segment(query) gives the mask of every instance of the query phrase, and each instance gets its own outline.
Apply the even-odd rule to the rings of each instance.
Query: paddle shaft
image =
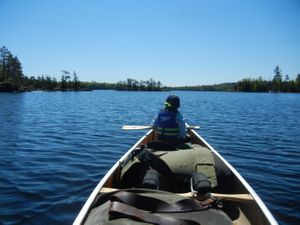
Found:
[[[121,128],[124,130],[138,130],[151,129],[152,127],[153,126],[149,126],[135,125],[125,125]]]
[[[215,197],[221,200],[240,202],[247,202],[252,201],[254,200],[252,196],[249,194],[225,194],[215,193],[211,193],[211,196]],[[191,192],[186,192],[188,193],[180,193],[179,195],[186,197],[193,197],[193,196]]]
[[[124,130],[139,130],[150,129],[154,128],[152,126],[140,125],[125,125],[121,128]],[[200,126],[188,126],[185,128],[190,129],[200,129]]]

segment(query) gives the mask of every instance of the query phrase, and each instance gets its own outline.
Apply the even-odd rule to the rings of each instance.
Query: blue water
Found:
[[[150,123],[170,92],[136,92],[95,91],[91,92],[37,92],[13,94],[0,93],[0,224],[71,224],[94,187],[112,165],[143,135],[145,131],[122,131],[121,126],[127,124],[146,125]],[[208,92],[171,92],[180,95],[182,104],[181,111],[191,125],[201,125],[199,133],[233,165],[250,184],[262,199],[280,224],[299,224],[300,174],[300,94],[263,94]]]

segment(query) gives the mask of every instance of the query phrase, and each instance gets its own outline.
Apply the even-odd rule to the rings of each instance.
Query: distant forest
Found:
[[[78,91],[102,89],[108,89],[124,91],[156,91],[179,90],[202,91],[227,91],[234,92],[234,91],[245,92],[300,92],[300,74],[297,75],[295,80],[289,78],[289,75],[283,76],[282,70],[277,66],[275,67],[273,79],[268,81],[261,78],[255,79],[247,78],[237,82],[208,85],[187,86],[179,87],[165,87],[162,83],[151,78],[146,81],[140,81],[130,78],[124,81],[120,81],[117,83],[93,82],[82,82],[75,71],[71,72],[64,70],[61,71],[61,79],[59,80],[48,75],[40,75],[36,77],[32,76],[24,76],[22,69],[22,65],[17,56],[15,56],[5,47],[0,48],[0,92],[17,92],[38,90],[53,91]]]
[[[268,81],[264,80],[260,77],[257,79],[245,78],[240,81],[231,83],[226,83],[211,85],[188,86],[172,88],[174,90],[181,90],[202,91],[227,91],[234,92],[232,91],[245,92],[300,92],[300,74],[298,74],[295,80],[289,78],[289,75],[287,75],[283,78],[282,72],[278,65],[274,70],[274,75],[273,79]]]
[[[17,92],[37,90],[54,91],[82,91],[100,89],[108,89],[128,91],[161,91],[167,89],[163,87],[160,81],[156,81],[151,78],[147,81],[138,81],[134,79],[129,78],[125,81],[120,81],[117,83],[101,83],[93,81],[91,82],[81,82],[76,72],[74,70],[72,73],[66,70],[61,70],[61,77],[60,81],[55,78],[48,75],[40,75],[36,77],[32,76],[28,77],[23,74],[21,62],[19,61],[18,57],[13,55],[5,46],[0,49],[0,92]]]

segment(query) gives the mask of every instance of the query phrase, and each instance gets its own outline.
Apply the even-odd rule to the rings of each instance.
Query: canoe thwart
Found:
[[[221,200],[227,201],[244,202],[249,202],[254,201],[253,197],[249,194],[227,194],[215,193],[211,193],[212,196],[217,198]],[[107,193],[117,191],[119,191],[123,189],[111,188],[107,187],[103,187],[100,191],[102,193]],[[186,192],[188,193],[174,193],[176,194],[185,197],[194,197],[194,195],[190,192]]]

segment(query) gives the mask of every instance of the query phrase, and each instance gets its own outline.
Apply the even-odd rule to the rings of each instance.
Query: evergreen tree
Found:
[[[296,92],[300,92],[300,74],[297,74],[297,76],[295,82],[295,90]]]
[[[60,89],[62,90],[66,90],[68,87],[67,82],[70,78],[69,74],[71,73],[65,70],[60,71],[62,72],[61,81]]]
[[[75,71],[73,73],[73,89],[75,90],[79,90],[81,87],[78,77]]]
[[[0,50],[0,82],[3,81],[7,81],[8,78],[7,73],[7,62],[10,54],[11,54],[6,47],[3,46]]]
[[[280,66],[276,66],[274,70],[275,76],[274,74],[272,89],[273,91],[277,92],[281,91],[282,85],[282,73],[280,68],[278,67]]]
[[[14,56],[7,48],[3,46],[0,50],[0,91],[18,91],[22,90],[21,86],[24,84],[25,80],[22,69],[22,66],[17,56]]]

